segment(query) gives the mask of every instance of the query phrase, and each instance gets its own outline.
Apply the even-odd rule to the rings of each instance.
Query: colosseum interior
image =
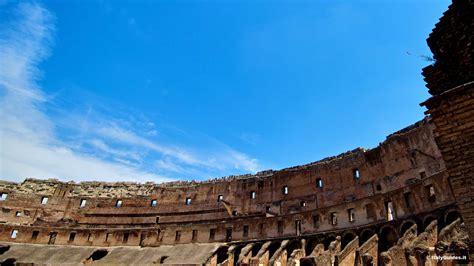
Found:
[[[474,0],[454,0],[435,27],[427,40],[436,62],[422,70],[432,97],[422,104],[427,110],[425,119],[390,135],[377,147],[370,149],[360,148],[312,163],[276,171],[270,170],[251,175],[233,176],[201,182],[144,183],[67,182],[27,179],[23,183],[0,182],[0,259],[2,265],[25,264],[100,264],[273,265],[447,265],[466,264],[473,260],[474,232],[473,174],[474,169],[474,52],[472,43],[474,34]]]

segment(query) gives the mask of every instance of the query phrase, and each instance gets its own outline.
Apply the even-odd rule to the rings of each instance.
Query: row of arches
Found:
[[[409,229],[416,224],[420,231],[424,231],[432,221],[437,220],[439,230],[450,224],[462,216],[457,209],[451,209],[438,216],[435,214],[430,214],[423,217],[415,217],[403,220],[399,224],[395,221],[381,225],[372,227],[364,228],[359,231],[355,230],[349,230],[344,232],[340,235],[341,243],[341,249],[344,249],[351,241],[357,237],[359,238],[359,244],[361,245],[371,238],[374,234],[378,234],[379,238],[379,252],[387,251],[391,247],[396,244],[399,238]],[[328,233],[326,234],[319,234],[305,238],[301,241],[303,238],[297,238],[290,240],[285,246],[288,260],[295,249],[304,249],[306,255],[310,255],[318,244],[323,244],[326,251],[332,242],[336,240],[336,233]],[[269,252],[270,259],[279,250],[282,244],[282,240],[275,240],[265,247]],[[239,244],[231,251],[234,255],[234,263],[236,266],[240,255],[246,244]],[[252,245],[250,252],[252,257],[257,255],[264,245],[264,242],[257,242]],[[228,246],[218,251],[218,261],[223,263],[228,257]]]

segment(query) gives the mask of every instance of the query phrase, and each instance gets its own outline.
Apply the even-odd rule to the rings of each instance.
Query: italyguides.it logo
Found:
[[[442,256],[434,255],[430,257],[432,258],[430,259],[439,261],[448,260],[465,260],[467,259],[466,255],[462,256],[450,255],[444,255]]]

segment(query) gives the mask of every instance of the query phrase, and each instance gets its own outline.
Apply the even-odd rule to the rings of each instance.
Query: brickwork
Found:
[[[474,123],[474,0],[455,0],[434,28],[427,41],[436,62],[422,70],[432,97],[422,104],[428,108],[427,114],[431,116],[432,122],[435,126],[435,138],[438,146],[443,156],[457,203],[461,210],[463,218],[467,225],[469,231],[471,246],[474,247]]]

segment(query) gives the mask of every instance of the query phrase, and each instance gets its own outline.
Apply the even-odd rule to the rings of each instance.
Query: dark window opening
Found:
[[[359,169],[355,168],[357,169],[353,169],[353,178],[357,180],[360,179],[360,173]]]
[[[108,251],[103,249],[102,250],[98,250],[94,251],[91,255],[86,261],[90,262],[95,261],[97,261],[105,257],[108,253]]]
[[[423,170],[421,173],[420,171],[420,177],[421,179],[425,179],[426,178],[426,174]]]
[[[320,224],[319,223],[320,220],[319,215],[313,215],[313,228],[319,228]]]
[[[261,223],[259,226],[259,233],[261,236],[265,234],[265,228],[264,223]]]
[[[39,235],[39,231],[36,230],[32,232],[31,240],[32,238],[32,240],[36,240],[37,239]]]
[[[161,229],[158,229],[157,232],[157,242],[160,242],[161,240],[160,235],[161,237]]]
[[[284,186],[282,189],[282,193],[285,195],[288,195],[289,191],[288,186]]]
[[[109,242],[111,238],[112,234],[113,233],[106,233],[106,235],[105,242]]]
[[[177,230],[179,231],[176,231],[175,236],[175,242],[179,242],[181,237],[181,231]]]
[[[413,207],[413,203],[412,200],[413,202],[412,193],[410,192],[405,192],[404,195],[404,201],[407,208],[411,208]]]
[[[271,207],[270,206],[266,206],[266,212],[270,212],[271,211]]]
[[[92,242],[94,238],[94,234],[93,233],[89,233],[88,236],[88,240],[86,241],[91,242]]]
[[[216,229],[212,228],[211,227],[210,232],[209,239],[212,240],[216,239],[215,238]]]
[[[248,225],[244,225],[243,228],[243,237],[248,237],[249,233],[249,227]]]
[[[226,231],[226,242],[231,242],[232,240],[232,228],[227,228]]]
[[[380,183],[376,185],[376,189],[377,191],[381,191],[382,189],[382,188]]]
[[[11,231],[10,238],[15,239],[16,239],[18,234],[18,230],[16,229],[15,229]]]
[[[306,202],[305,201],[301,201],[300,204],[301,207],[306,207]]]
[[[160,217],[156,217],[156,224],[158,224],[160,219]]]
[[[436,200],[436,193],[433,185],[428,185],[430,186],[426,186],[425,188],[427,196],[429,202],[435,202]]]
[[[193,230],[192,233],[192,241],[196,241],[198,236],[198,230]]]
[[[143,246],[145,241],[147,237],[145,233],[143,231],[140,235],[140,246]]]
[[[252,199],[256,199],[256,192],[254,191],[253,190],[250,194],[250,198]]]
[[[387,218],[388,221],[391,221],[395,219],[395,210],[392,201],[387,201],[385,204],[385,206]]]
[[[355,220],[355,210],[353,208],[349,208],[351,209],[348,209],[348,214],[349,222],[354,222]]]
[[[185,201],[185,205],[191,205],[192,201],[191,198],[187,197]]]
[[[323,185],[323,180],[320,178],[319,177],[316,181],[316,187],[319,188],[323,188],[324,184]]]
[[[73,242],[74,241],[76,236],[76,232],[71,232],[69,236],[69,242]]]
[[[232,216],[236,216],[237,215],[237,211],[233,210],[232,212]]]
[[[222,195],[218,195],[217,202],[222,202],[224,200],[224,196]]]
[[[127,243],[129,239],[129,233],[127,232],[126,231],[123,235],[123,241],[121,242],[126,243]]]
[[[42,205],[46,205],[48,202],[49,198],[45,196],[41,198],[41,203]]]
[[[338,213],[334,212],[330,214],[330,221],[331,225],[337,225],[338,221],[337,218],[337,214]]]
[[[296,220],[295,223],[295,232],[298,237],[301,233],[301,222],[300,220]]]
[[[155,199],[151,200],[150,205],[152,207],[156,207],[157,205],[157,201],[158,200]]]
[[[49,239],[48,244],[54,244],[57,236],[57,232],[52,232],[48,235],[50,236]]]
[[[284,228],[284,222],[282,221],[278,221],[278,225],[277,223],[278,228],[278,232],[279,234],[283,234]]]
[[[8,193],[0,193],[0,201],[3,201],[7,199],[8,195]]]

